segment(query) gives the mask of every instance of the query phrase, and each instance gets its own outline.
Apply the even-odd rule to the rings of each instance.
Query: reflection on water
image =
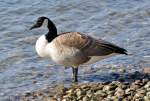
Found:
[[[127,56],[117,56],[97,63],[91,66],[96,70],[92,72],[90,66],[81,66],[86,68],[80,68],[81,83],[88,80],[89,75],[97,75],[97,74],[102,76],[113,71],[113,69],[109,69],[114,67],[115,71],[123,67],[129,71],[140,71],[141,69],[140,65],[148,67],[150,66],[150,29],[149,30],[150,22],[150,1],[146,0],[93,0],[95,1],[87,0],[74,0],[70,1],[64,0],[59,1],[53,0],[15,0],[0,0],[0,20],[1,24],[0,31],[0,55],[1,53],[0,62],[0,99],[4,99],[9,97],[13,95],[19,94],[29,90],[30,91],[39,89],[56,84],[62,80],[67,81],[64,83],[68,83],[71,75],[71,70],[69,69],[65,70],[59,66],[55,64],[49,60],[44,60],[38,57],[34,49],[34,45],[37,38],[42,34],[46,33],[46,31],[42,29],[38,29],[33,31],[28,31],[29,27],[33,24],[37,17],[42,16],[46,16],[52,19],[56,24],[59,32],[73,31],[77,31],[81,32],[88,33],[93,36],[99,36],[99,37],[114,43],[127,49],[131,55]],[[35,79],[38,83],[32,83]],[[102,79],[93,79],[97,81]],[[66,73],[62,73],[63,70]],[[96,78],[92,76],[90,77]]]

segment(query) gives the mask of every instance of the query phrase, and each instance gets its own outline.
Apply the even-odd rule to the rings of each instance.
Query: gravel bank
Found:
[[[130,83],[126,82],[115,81],[102,83],[93,83],[83,84],[73,85],[69,87],[62,87],[48,88],[44,90],[40,91],[32,92],[28,92],[21,97],[21,101],[150,101],[150,79],[149,77],[145,79],[135,80],[134,81]]]

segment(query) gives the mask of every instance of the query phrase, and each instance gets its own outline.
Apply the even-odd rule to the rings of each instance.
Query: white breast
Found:
[[[41,38],[40,36],[36,42],[35,48],[37,53],[40,57],[48,57],[48,55],[46,51],[46,46],[48,45],[48,41],[46,40],[45,35],[42,35]]]

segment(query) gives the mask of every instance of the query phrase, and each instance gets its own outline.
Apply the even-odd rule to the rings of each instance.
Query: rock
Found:
[[[73,91],[75,90],[71,89],[65,92],[68,94],[71,94],[75,92]]]
[[[91,88],[89,86],[85,85],[81,85],[82,86],[79,88],[84,89]]]
[[[94,96],[96,97],[94,98],[98,99],[95,101],[102,101],[106,96],[105,97],[98,94]],[[89,99],[89,101],[90,101],[90,100]]]
[[[76,89],[76,94],[77,96],[81,96],[82,94],[82,93],[81,89]]]
[[[67,101],[67,99],[63,99],[62,101]]]
[[[103,87],[103,91],[109,91],[110,90],[110,86],[108,85],[106,85]]]
[[[150,97],[150,92],[147,92],[146,95],[148,97]]]
[[[103,84],[100,84],[97,86],[101,91],[104,86]]]
[[[114,101],[110,98],[104,98],[104,101]]]
[[[83,96],[77,96],[77,101],[80,100],[82,100]]]
[[[105,91],[108,91],[115,90],[115,89],[117,86],[118,85],[112,83],[109,85],[107,85],[103,87],[104,92]]]
[[[148,91],[146,92],[150,92],[150,88],[145,89]]]
[[[150,72],[150,67],[145,68],[147,67],[143,68],[143,72],[147,74],[149,74]]]
[[[95,93],[97,90],[102,90],[104,86],[105,85],[100,84],[94,87],[92,87],[92,89]]]
[[[142,82],[144,84],[145,84],[150,80],[146,79],[143,79]]]
[[[38,96],[42,96],[44,94],[41,92],[37,92],[36,95]]]
[[[108,93],[107,98],[112,99],[112,96],[115,96],[113,95],[109,95]]]
[[[127,96],[128,101],[132,101],[132,96]]]
[[[125,91],[124,90],[120,88],[116,88],[115,96],[116,95],[118,97],[124,97],[125,93]]]
[[[144,87],[144,88],[148,89],[146,88],[150,88],[150,81],[148,82],[147,83]]]
[[[135,99],[134,101],[143,101],[143,98],[137,98],[139,99]]]
[[[91,96],[93,97],[89,100],[92,101],[98,101],[100,99],[95,96]]]
[[[141,80],[137,80],[133,83],[136,85],[139,85],[141,82]]]
[[[112,96],[111,100],[112,99],[114,101],[118,101],[118,97],[116,96]]]
[[[127,99],[129,98],[125,98],[121,101],[131,101]]]
[[[106,97],[107,95],[105,91],[100,90],[96,92],[95,95],[97,95],[101,97]]]
[[[92,90],[88,90],[86,93],[86,95],[90,98],[91,98],[93,94]]]
[[[140,89],[136,91],[138,92],[137,93],[145,95],[146,94],[146,90],[144,89]]]
[[[51,98],[50,100],[48,97],[46,101],[57,101],[57,99],[55,98]]]
[[[135,90],[131,88],[127,88],[125,91],[126,96],[127,95],[134,96]]]
[[[140,80],[137,80],[131,84],[131,88],[137,90],[135,89],[139,89],[143,84],[143,82],[142,84]]]
[[[127,90],[127,85],[122,84],[120,87],[121,88],[125,90],[126,88]]]
[[[118,97],[118,101],[122,101],[123,99],[123,97]]]
[[[85,98],[84,96],[82,100],[85,101],[90,101],[90,98],[87,96],[85,96]]]
[[[62,100],[60,99],[57,101],[73,101],[73,97],[72,99],[73,96],[69,96],[64,98]]]
[[[141,98],[145,97],[144,96],[144,95],[140,93],[136,93],[134,97],[134,99]]]
[[[146,96],[144,96],[144,101],[150,101],[150,97]]]
[[[115,92],[114,90],[112,91],[108,91],[107,94],[113,96]]]

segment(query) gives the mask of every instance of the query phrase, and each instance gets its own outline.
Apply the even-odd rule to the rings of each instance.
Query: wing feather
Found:
[[[82,34],[78,32],[66,32],[68,33],[64,33],[58,36],[54,41],[58,41],[56,42],[60,45],[64,45],[69,47],[73,47],[79,49],[81,52],[82,50],[82,53],[87,55],[88,56],[103,56],[108,55],[113,53],[126,54],[127,56],[127,51],[125,49],[121,48],[120,47],[108,42],[101,39],[96,39],[91,37],[87,35]]]

